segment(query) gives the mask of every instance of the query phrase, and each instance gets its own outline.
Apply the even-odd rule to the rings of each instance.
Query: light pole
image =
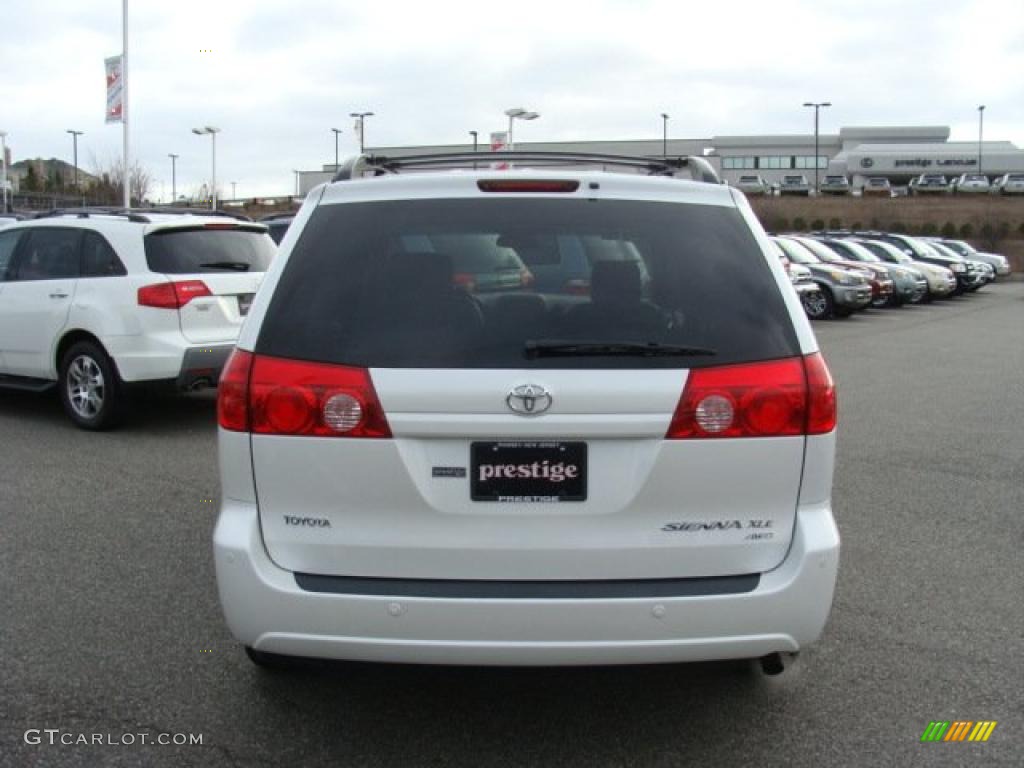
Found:
[[[982,159],[983,147],[983,114],[985,109],[985,105],[979,105],[977,109],[979,114],[979,129],[978,152],[978,172],[979,174],[983,173]]]
[[[341,129],[331,128],[330,130],[334,133],[335,137],[335,166],[334,170],[337,172],[339,164],[339,147],[338,142],[339,136],[342,131]]]
[[[176,203],[176,159],[180,156],[169,152],[168,156],[172,161],[172,204]]]
[[[293,172],[295,175],[295,197],[298,197],[300,193],[300,171],[293,168]]]
[[[232,189],[232,200],[237,199],[236,190],[237,181],[231,181]]]
[[[814,186],[815,196],[819,196],[819,112],[820,108],[826,108],[833,105],[829,102],[820,102],[816,103],[810,102],[805,102],[803,107],[814,107],[814,126],[815,148],[814,158],[815,182]]]
[[[78,136],[84,135],[84,132],[70,129],[67,129],[67,133],[71,134],[73,138],[73,153],[74,175],[74,186],[77,192],[79,186],[77,156],[77,142]]]
[[[373,116],[374,112],[354,112],[349,115],[356,119],[355,128],[359,136],[360,153],[363,153],[365,147],[364,136],[364,122],[366,117]]]
[[[211,203],[211,210],[216,210],[217,204],[216,165],[216,135],[221,129],[211,126],[206,126],[202,128],[193,128],[192,132],[197,135],[201,135],[210,134],[212,142],[212,180]]]
[[[2,196],[3,206],[1,212],[8,213],[7,180],[6,140],[7,132],[0,130],[0,168],[2,168],[2,178],[0,178],[0,186],[2,186]]]
[[[665,113],[661,113],[661,117],[663,122],[663,158],[667,158],[667,123],[669,119],[669,115]]]
[[[518,119],[523,120],[533,120],[538,118],[540,114],[532,111],[528,111],[522,107],[506,109],[505,114],[509,120],[508,126],[507,147],[509,151],[514,151],[513,132],[513,128],[514,120]]]
[[[478,151],[478,132],[475,130],[470,130],[469,133],[472,137],[473,141],[473,151],[474,153]]]

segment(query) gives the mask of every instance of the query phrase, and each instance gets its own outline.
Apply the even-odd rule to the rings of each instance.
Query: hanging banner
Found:
[[[123,111],[123,87],[122,70],[123,56],[115,56],[105,59],[106,79],[106,110],[105,123],[112,123],[123,122],[124,118]]]
[[[490,135],[490,148],[492,152],[506,151],[508,148],[508,132],[492,132]],[[491,168],[498,170],[505,170],[509,168],[508,162],[499,162],[497,163],[491,163]]]

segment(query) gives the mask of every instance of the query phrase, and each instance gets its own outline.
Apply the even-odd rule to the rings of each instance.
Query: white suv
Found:
[[[211,215],[81,211],[19,222],[0,231],[0,386],[41,391],[57,386],[66,413],[78,426],[88,429],[109,428],[122,416],[131,384],[168,381],[183,390],[214,384],[237,337],[246,311],[276,250],[264,226]]]
[[[571,168],[572,156],[498,152],[515,170],[472,170],[473,155],[370,162],[373,177],[361,177],[357,161],[311,192],[283,241],[222,376],[218,401],[221,508],[213,539],[220,599],[230,629],[256,663],[275,664],[290,656],[421,663],[522,665],[643,663],[761,657],[769,673],[818,637],[830,612],[840,545],[831,507],[836,412],[833,384],[795,291],[742,193],[718,184],[665,177],[691,169],[700,180],[712,178],[700,159],[667,162],[601,157]],[[452,266],[462,259],[500,271],[510,251],[529,273],[484,292]],[[533,269],[546,269],[546,288],[532,279]],[[652,174],[601,171],[618,165]]]

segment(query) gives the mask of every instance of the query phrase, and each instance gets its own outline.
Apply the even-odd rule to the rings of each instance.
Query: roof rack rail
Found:
[[[397,173],[401,170],[435,168],[471,168],[494,162],[529,163],[531,168],[543,167],[560,168],[577,165],[628,167],[646,171],[648,175],[673,176],[682,171],[694,180],[717,184],[721,181],[711,164],[703,158],[694,156],[662,157],[646,157],[593,153],[526,151],[515,150],[494,152],[460,152],[391,157],[382,155],[359,155],[349,159],[339,168],[332,181],[339,181],[362,177]]]
[[[177,206],[155,206],[155,207],[143,209],[121,209],[121,213],[127,210],[131,212],[139,212],[143,211],[156,214],[171,214],[205,216],[211,216],[229,218],[244,221],[254,221],[251,217],[240,213],[218,209]]]
[[[69,208],[58,208],[36,213],[32,218],[39,219],[63,216],[76,216],[80,218],[88,218],[92,215],[101,215],[124,216],[130,221],[142,223],[148,223],[151,219],[136,211],[111,207],[93,206],[91,207]]]

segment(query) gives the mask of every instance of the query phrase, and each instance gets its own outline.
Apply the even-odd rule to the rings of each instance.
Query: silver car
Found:
[[[771,186],[761,175],[741,175],[735,185],[736,188],[742,191],[749,196],[766,195],[770,195],[772,190]]]
[[[811,187],[806,175],[784,175],[779,186],[779,195],[796,195],[809,196]]]
[[[952,182],[952,188],[955,193],[988,193],[990,190],[990,183],[988,177],[982,174],[970,173],[965,173],[955,178]]]
[[[961,240],[953,240],[944,238],[937,241],[964,258],[987,263],[993,267],[997,276],[1005,276],[1011,274],[1011,269],[1009,261],[1004,255],[977,251],[968,242]],[[930,237],[929,240],[937,240]]]
[[[1008,173],[997,178],[991,186],[991,193],[996,194],[1009,195],[1024,194],[1024,173]]]

